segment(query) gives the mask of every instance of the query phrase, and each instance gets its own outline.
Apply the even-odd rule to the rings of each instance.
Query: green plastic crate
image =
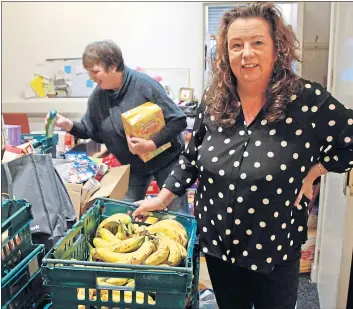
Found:
[[[49,288],[52,301],[52,309],[75,309],[82,308],[89,309],[94,308],[113,309],[117,308],[122,309],[148,308],[163,309],[180,309],[185,307],[185,301],[187,297],[193,297],[199,281],[196,282],[194,261],[195,257],[194,252],[197,225],[194,217],[171,212],[167,213],[175,216],[177,221],[183,224],[187,231],[188,235],[187,257],[185,259],[185,264],[180,267],[165,267],[141,265],[118,264],[86,261],[89,253],[87,242],[91,243],[99,223],[105,218],[116,213],[125,213],[135,210],[137,206],[126,202],[105,199],[98,199],[92,208],[73,227],[43,259],[42,268],[42,274],[45,286]],[[98,287],[96,280],[101,277],[118,278],[135,278],[135,288],[121,287],[107,288]],[[124,302],[123,291],[132,291],[132,303]],[[144,304],[136,303],[136,291],[144,293]],[[102,290],[108,291],[108,301],[103,301],[100,297]],[[89,291],[96,291],[97,299],[93,301],[89,299]],[[84,300],[78,299],[78,288],[84,289]],[[121,293],[119,302],[113,301],[112,294]],[[148,304],[147,295],[153,296],[156,304]],[[164,216],[166,212],[154,212],[153,216],[160,218]],[[72,257],[81,261],[71,261]]]
[[[24,200],[7,200],[1,204],[1,233],[2,237],[1,248],[1,264],[2,268],[1,272],[2,278],[9,274],[9,272],[25,258],[32,250],[32,238],[30,230],[30,224],[33,218],[31,211],[31,204]]]
[[[43,296],[43,284],[41,276],[40,261],[44,255],[44,245],[32,245],[32,252],[26,257],[1,280],[1,309],[13,309],[17,308],[26,309],[35,308]]]
[[[37,154],[45,154],[52,153],[54,158],[56,154],[56,146],[58,142],[58,135],[56,132],[52,137],[48,137],[47,138],[45,134],[22,134],[21,136],[21,140],[24,144],[26,142],[35,140],[36,141],[32,144],[34,149]]]

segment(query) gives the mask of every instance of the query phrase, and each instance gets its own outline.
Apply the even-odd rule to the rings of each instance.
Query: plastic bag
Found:
[[[206,289],[201,291],[200,290],[199,303],[199,309],[219,309],[215,296],[212,289]]]

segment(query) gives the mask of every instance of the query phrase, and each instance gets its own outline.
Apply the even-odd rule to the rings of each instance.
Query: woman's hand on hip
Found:
[[[302,186],[298,196],[294,204],[295,207],[298,207],[302,199],[303,195],[310,200],[313,198],[313,184],[316,179],[321,176],[329,172],[319,163],[318,163],[311,167],[305,178]]]
[[[309,178],[305,178],[302,186],[300,191],[294,204],[295,207],[298,207],[303,197],[303,195],[310,200],[312,199],[313,195],[313,180]]]
[[[127,136],[128,147],[129,147],[130,152],[136,155],[141,155],[146,153],[149,152],[155,151],[157,148],[155,144],[152,140],[148,140],[140,138],[135,137],[131,137]]]

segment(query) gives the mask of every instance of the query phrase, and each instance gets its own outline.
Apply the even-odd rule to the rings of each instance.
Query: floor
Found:
[[[299,287],[298,296],[297,309],[320,309],[320,308],[317,289],[316,284],[311,283],[310,276],[309,274],[301,274],[300,276]]]
[[[320,309],[316,284],[311,283],[309,274],[301,274],[300,276],[298,296],[298,300],[296,309]],[[208,273],[206,264],[203,257],[202,259],[201,257],[200,270],[199,286],[200,290],[208,288],[212,288],[212,287]]]

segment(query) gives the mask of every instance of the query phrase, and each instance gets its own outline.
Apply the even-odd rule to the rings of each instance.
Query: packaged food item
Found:
[[[48,120],[47,118],[47,123],[45,127],[45,131],[46,137],[52,138],[51,137],[53,136],[55,127],[55,122],[57,114],[56,110],[51,110],[49,113]]]
[[[32,141],[28,141],[30,142],[16,146],[12,146],[8,145],[5,146],[3,155],[2,160],[2,162],[8,162],[20,157],[31,153],[35,153],[35,151],[32,144]]]
[[[152,136],[159,132],[165,126],[165,122],[162,110],[159,106],[151,102],[147,102],[133,109],[122,114],[122,119],[126,135],[133,137],[144,138],[142,139],[150,140]],[[150,160],[172,146],[170,142],[164,145],[163,145],[154,151],[139,156],[142,161],[146,162]]]
[[[88,201],[95,192],[99,190],[100,186],[100,182],[94,178],[91,178],[87,180],[87,181],[83,186],[81,192],[81,207],[84,207],[88,202]]]
[[[109,168],[121,166],[121,163],[113,156],[115,155],[110,154],[109,155],[104,157],[102,161],[102,163],[107,164]]]
[[[316,237],[317,230],[315,229],[308,229],[308,238],[306,242],[302,246],[301,252],[300,269],[300,273],[306,273],[311,271],[312,265],[313,264],[315,255]]]
[[[65,159],[72,161],[72,167],[69,173],[69,182],[72,183],[84,183],[89,179],[96,176],[98,172],[99,168],[99,166],[93,161],[84,153],[76,153],[72,152],[71,154],[70,152],[65,154]]]

